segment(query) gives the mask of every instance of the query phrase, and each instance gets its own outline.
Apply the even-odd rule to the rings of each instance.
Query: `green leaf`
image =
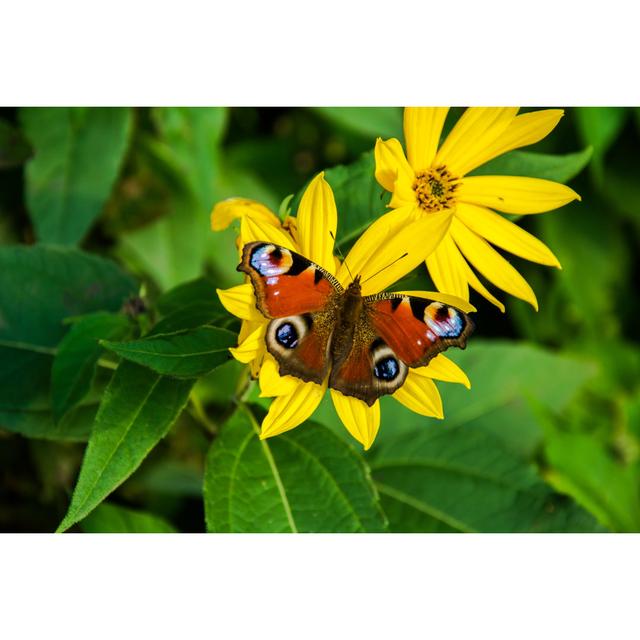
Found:
[[[129,108],[28,108],[21,111],[21,118],[24,130],[35,150],[35,155],[26,167],[26,193],[27,205],[33,221],[37,238],[41,241],[70,245],[79,243],[103,208],[119,172],[126,152],[132,127],[132,114]]]
[[[229,348],[237,344],[237,336],[228,330],[204,326],[191,330],[177,333],[156,335],[128,342],[119,342],[101,341],[101,344],[121,357],[149,368],[161,374],[177,377],[199,377],[211,371],[230,359]]]
[[[313,109],[316,113],[337,125],[371,139],[373,145],[377,137],[388,138],[402,138],[403,128],[403,113],[401,107],[320,107]]]
[[[425,424],[376,449],[371,464],[373,478],[380,493],[402,504],[403,509],[416,511],[459,531],[468,532],[530,532],[593,531],[599,528],[590,516],[564,497],[553,493],[536,475],[532,467],[504,449],[499,441],[486,433],[464,427],[444,428],[440,425]],[[390,519],[395,514],[391,509],[388,513],[392,530],[407,530],[403,520],[396,522]]]
[[[193,382],[164,377],[145,368],[129,362],[123,362],[116,371],[104,394],[91,434],[69,509],[57,531],[63,531],[85,517],[136,470],[149,453],[168,432],[186,404]]]
[[[4,120],[0,119],[0,169],[5,169],[20,166],[31,156],[32,150],[20,131],[12,126]]]
[[[0,426],[29,435],[30,427],[40,425],[34,432],[40,437],[46,425],[51,425],[53,420],[44,415],[50,408],[49,396],[51,368],[56,346],[69,329],[62,321],[69,317],[82,315],[96,311],[117,311],[127,297],[136,291],[137,283],[114,263],[70,248],[39,246],[30,247],[0,247]],[[23,416],[25,421],[21,426],[21,412],[30,412]]]
[[[604,157],[606,153],[621,132],[629,112],[627,109],[616,107],[580,107],[573,110],[575,116],[574,120],[580,137],[584,143],[592,146],[594,150],[592,169],[597,180],[602,180],[602,173],[604,166]]]
[[[118,248],[119,256],[135,265],[153,278],[162,289],[166,289],[186,280],[192,279],[202,272],[204,260],[207,252],[207,245],[213,238],[208,219],[210,211],[199,207],[192,196],[185,196],[174,203],[171,213],[146,226],[121,236]],[[237,254],[231,237],[231,249]]]
[[[588,147],[581,151],[562,155],[537,153],[525,151],[511,151],[490,161],[474,170],[470,175],[496,175],[523,176],[549,180],[562,183],[566,183],[578,175],[588,164],[592,156],[593,151],[592,147]]]
[[[175,174],[180,177],[196,199],[199,206],[208,214],[211,210],[216,198],[216,181],[219,177],[220,153],[219,148],[226,126],[228,112],[226,108],[176,107],[162,107],[153,109],[152,116],[159,133],[159,143],[156,150],[173,169]]]
[[[119,250],[123,256],[151,275],[163,289],[196,277],[202,272],[204,262],[208,259],[213,263],[219,286],[228,286],[237,279],[233,269],[237,263],[237,252],[232,228],[215,234],[210,230],[210,214],[216,202],[232,195],[255,196],[245,188],[256,184],[243,172],[226,172],[220,144],[226,126],[227,110],[222,108],[169,108],[153,109],[152,117],[157,129],[157,137],[144,139],[140,149],[149,156],[149,162],[160,165],[178,187],[173,190],[170,213],[149,225],[124,235],[120,240]]]
[[[162,334],[173,333],[190,329],[194,329],[209,324],[226,324],[229,320],[229,313],[223,308],[219,300],[213,300],[204,301],[197,303],[193,303],[171,313],[162,319],[153,327],[147,336]]]
[[[483,341],[472,337],[466,350],[448,350],[446,356],[457,363],[466,373],[472,385],[470,390],[459,384],[437,383],[443,400],[445,419],[437,424],[445,428],[461,426],[470,431],[488,432],[499,439],[507,449],[524,458],[531,458],[542,441],[542,431],[537,414],[531,402],[538,404],[555,413],[562,411],[597,371],[591,361],[565,355],[556,354],[532,345],[503,341]],[[381,402],[381,428],[376,442],[386,443],[398,435],[430,421],[415,414],[392,398],[383,398]]]
[[[23,410],[0,409],[0,428],[34,439],[52,440],[74,442],[84,442],[88,440],[98,407],[98,400],[93,400],[73,408],[64,415],[62,419],[56,422],[49,406],[45,405],[40,408],[36,407]]]
[[[551,216],[541,216],[537,222],[542,234],[542,240],[550,246],[562,264],[563,270],[553,275],[557,286],[563,294],[557,305],[546,304],[541,310],[541,317],[536,319],[548,334],[545,338],[550,339],[564,329],[570,335],[587,334],[596,341],[611,340],[619,334],[622,318],[619,312],[619,295],[625,296],[632,283],[629,279],[629,250],[624,230],[611,219],[608,206],[597,198],[590,198],[589,202],[571,204]],[[606,323],[601,322],[603,317],[609,318]],[[570,322],[570,326],[563,326],[563,322]]]
[[[151,334],[167,333],[194,328],[207,324],[217,323],[228,319],[229,315],[220,302],[216,292],[216,285],[209,278],[201,277],[173,288],[159,297],[156,304],[158,311],[165,316],[153,327]]]
[[[176,533],[176,529],[164,519],[156,515],[108,503],[102,503],[79,524],[85,533]]]
[[[322,425],[308,422],[292,431],[269,440],[260,440],[258,423],[249,408],[242,406],[231,418],[212,445],[206,463],[204,490],[207,529],[212,532],[337,532],[384,531],[385,523],[375,491],[371,484],[368,470],[353,448]]]
[[[181,284],[167,291],[158,298],[156,305],[158,311],[164,315],[179,311],[184,307],[191,304],[208,300],[218,301],[216,290],[216,284],[211,280],[205,277],[200,277],[193,280]]]
[[[117,339],[124,338],[130,330],[131,324],[125,316],[101,312],[82,317],[75,323],[60,343],[53,362],[52,375],[52,406],[55,420],[59,421],[63,415],[82,400],[90,390],[97,362],[103,350],[99,343],[100,339]]]
[[[546,424],[545,455],[551,467],[545,474],[546,479],[558,490],[572,497],[597,517],[600,522],[611,530],[619,532],[640,532],[640,468],[637,462],[633,464],[625,464],[615,459],[609,451],[591,435],[580,433],[564,433],[549,420]]]

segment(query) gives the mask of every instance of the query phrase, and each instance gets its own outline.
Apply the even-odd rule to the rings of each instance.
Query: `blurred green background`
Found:
[[[535,289],[541,311],[492,290],[508,306],[506,315],[475,294],[477,331],[465,352],[451,354],[471,378],[472,390],[440,383],[446,417],[443,423],[418,417],[389,399],[383,402],[383,419],[378,441],[366,458],[392,531],[572,530],[640,531],[640,349],[638,344],[640,217],[640,108],[568,108],[557,129],[543,141],[495,166],[496,172],[525,171],[570,183],[583,199],[555,212],[522,218],[518,223],[548,244],[563,265],[562,272],[509,257]],[[65,313],[48,308],[59,291],[45,279],[51,259],[43,256],[35,285],[28,275],[29,266],[8,251],[19,244],[79,245],[85,252],[113,259],[138,280],[148,313],[143,310],[138,322],[153,322],[155,302],[162,293],[203,275],[213,286],[199,290],[214,297],[213,287],[238,284],[234,229],[213,234],[208,219],[214,203],[229,196],[253,197],[278,212],[282,201],[292,193],[293,213],[302,188],[317,171],[338,167],[326,175],[335,190],[341,224],[338,240],[346,251],[357,230],[348,217],[383,213],[385,201],[372,176],[371,150],[377,137],[402,137],[402,111],[398,108],[266,108],[4,109],[0,114],[0,342],[0,531],[55,531],[67,508],[96,409],[55,431],[49,396],[50,358],[62,336]],[[169,434],[102,506],[80,524],[80,530],[205,530],[202,481],[212,430],[227,410],[243,369],[232,361],[196,383],[196,399]],[[512,494],[499,496],[496,489],[519,465],[534,470],[543,512],[566,519],[566,526],[538,526],[531,509],[522,508],[522,519],[492,520],[492,500],[500,512],[520,503],[534,476],[522,476]],[[4,317],[21,317],[26,335],[42,334],[41,351],[26,354],[2,335]],[[118,310],[123,275],[112,276],[113,301],[92,307],[90,290],[78,304],[77,315],[99,309]],[[328,401],[313,418],[344,434]],[[455,503],[486,499],[489,508],[482,514],[457,510]],[[388,461],[413,455],[423,461],[399,472]],[[424,268],[410,278],[422,288],[431,288]],[[434,447],[435,429],[449,434],[445,444]],[[443,471],[437,460],[456,461]],[[448,127],[463,110],[452,109]],[[100,372],[92,390],[100,394]],[[33,399],[41,389],[42,404]],[[567,503],[579,510],[568,514]]]

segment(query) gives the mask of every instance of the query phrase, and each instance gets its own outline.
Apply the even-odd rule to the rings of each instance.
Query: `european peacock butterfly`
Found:
[[[280,375],[291,375],[303,380],[321,384],[329,373],[329,387],[362,400],[371,406],[380,396],[393,393],[402,385],[410,368],[421,367],[450,346],[464,347],[473,327],[471,319],[462,311],[437,301],[395,293],[382,293],[362,297],[359,275],[344,289],[329,272],[300,255],[283,247],[265,242],[252,242],[245,245],[239,270],[249,275],[255,292],[257,308],[269,321],[266,335],[266,347],[278,362]]]

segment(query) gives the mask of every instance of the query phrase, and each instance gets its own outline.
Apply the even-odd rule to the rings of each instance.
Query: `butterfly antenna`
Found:
[[[332,231],[329,231],[330,235],[333,239],[335,248],[337,251],[350,276],[353,282],[354,278],[346,262],[346,259],[343,254],[339,247],[335,242],[335,236]]]
[[[400,260],[409,255],[407,254],[409,253],[404,253],[404,254],[400,256],[390,263],[373,274],[366,279],[361,283],[363,283],[373,278],[386,269],[390,267]]]

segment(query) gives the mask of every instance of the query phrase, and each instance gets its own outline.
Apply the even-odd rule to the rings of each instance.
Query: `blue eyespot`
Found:
[[[293,324],[287,322],[282,324],[277,328],[275,336],[278,343],[285,348],[292,349],[296,347],[298,343],[298,333]]]
[[[382,359],[375,364],[374,369],[374,375],[379,379],[386,381],[392,381],[399,375],[399,366],[398,361],[394,358],[389,356]]]

